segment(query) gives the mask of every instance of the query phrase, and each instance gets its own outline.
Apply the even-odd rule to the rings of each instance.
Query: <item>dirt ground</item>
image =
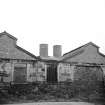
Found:
[[[95,105],[95,104],[83,102],[37,102],[33,103],[27,103],[13,104],[6,104],[9,105]]]

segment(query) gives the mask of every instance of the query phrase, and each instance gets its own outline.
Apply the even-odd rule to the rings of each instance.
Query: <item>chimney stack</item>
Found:
[[[48,44],[40,44],[40,57],[48,57]]]
[[[53,48],[53,56],[57,58],[61,57],[62,53],[62,46],[60,45],[54,45]]]

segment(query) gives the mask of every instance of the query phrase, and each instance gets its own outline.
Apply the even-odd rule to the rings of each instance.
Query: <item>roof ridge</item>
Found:
[[[69,57],[71,58],[75,56],[84,52],[84,49],[82,49],[76,53],[73,54]],[[67,59],[67,58],[66,56],[63,60]]]
[[[76,48],[76,49],[70,51],[62,55],[64,56],[68,54],[77,50],[85,46],[89,46],[87,45],[91,44],[98,48],[100,47],[98,46],[92,42],[91,41],[81,46]]]
[[[16,48],[17,48],[23,51],[27,54],[35,58],[36,59],[38,59],[36,56],[23,48],[17,45],[16,44]]]
[[[17,41],[17,40],[18,39],[7,32],[5,31],[0,33],[0,38],[2,35],[6,35],[11,38]]]

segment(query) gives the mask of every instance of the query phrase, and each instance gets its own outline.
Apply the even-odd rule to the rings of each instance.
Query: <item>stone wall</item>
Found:
[[[92,80],[102,81],[103,77],[104,70],[103,68],[105,68],[105,67],[93,66],[84,66],[74,65],[66,63],[59,63],[58,66],[57,70],[58,74],[57,79],[58,77],[58,82],[70,81],[83,79],[88,80],[88,79],[90,80],[94,79]],[[27,82],[45,81],[47,80],[47,64],[44,62],[35,62],[37,63],[29,62],[24,62],[27,66],[26,71]],[[10,82],[14,81],[14,68],[15,64],[19,64],[18,63],[15,59],[15,61],[12,60],[8,62],[4,61],[0,63],[0,71],[4,71],[6,72],[8,76],[7,77],[3,77],[4,82]],[[20,64],[22,64],[21,62]],[[1,80],[1,76],[0,78]]]
[[[8,82],[12,81],[13,77],[12,79],[12,74],[13,70],[12,63],[6,63],[5,66],[5,71],[6,71],[8,76],[4,78],[4,82]]]
[[[12,74],[13,70],[12,67],[12,63],[11,62],[9,63],[5,62],[1,62],[0,65],[0,69],[1,73],[2,71],[6,71],[4,72],[8,75],[6,76],[4,76],[3,79],[4,82],[11,82],[12,80]],[[1,81],[1,76],[0,79]]]
[[[33,82],[37,81],[37,63],[35,64],[29,63],[31,64],[27,64],[27,81],[29,82]]]
[[[37,75],[37,81],[46,81],[46,78],[47,66],[45,62],[38,62],[38,66]]]
[[[89,66],[80,65],[76,65],[65,63],[60,63],[58,66],[58,81],[60,82],[67,81],[82,80],[84,80],[82,79],[90,81],[93,80],[102,81],[103,79],[103,74],[104,76],[103,72],[104,72],[103,70],[101,66],[93,66],[89,65],[91,66],[87,65]],[[104,66],[103,69],[104,68],[105,68]]]
[[[74,80],[78,80],[91,81],[102,81],[103,79],[103,72],[100,66],[76,66],[74,76]]]
[[[7,62],[6,61],[2,61],[0,64],[0,70],[1,72],[4,71],[6,72],[7,76],[4,76],[3,79],[4,82],[14,82],[14,72],[15,74],[14,69],[16,65],[20,65],[20,68],[22,64],[25,65],[26,65],[26,75],[25,73],[26,77],[26,81],[29,82],[33,82],[37,80],[36,76],[37,70],[37,66],[36,62],[35,64],[32,62],[19,62],[16,60],[11,60]],[[0,75],[0,79],[1,81],[1,77]],[[21,73],[21,70],[20,71]]]
[[[59,82],[66,81],[72,81],[74,78],[74,68],[76,67],[67,63],[60,63],[58,66],[58,80]]]

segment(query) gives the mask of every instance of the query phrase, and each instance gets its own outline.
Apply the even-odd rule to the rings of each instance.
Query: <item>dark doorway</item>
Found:
[[[26,67],[14,67],[14,82],[17,83],[25,83],[27,78],[27,71]]]
[[[53,63],[49,63],[51,64],[47,64],[47,82],[52,83],[56,83],[57,81],[57,64]]]

